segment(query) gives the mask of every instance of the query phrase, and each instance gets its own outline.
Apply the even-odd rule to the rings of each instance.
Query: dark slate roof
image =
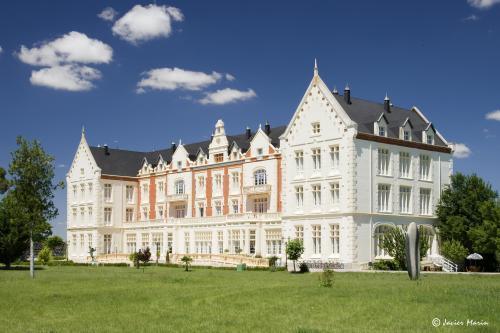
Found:
[[[383,113],[388,123],[388,127],[387,136],[393,138],[399,138],[399,129],[404,123],[408,117],[412,126],[412,141],[422,143],[422,132],[430,125],[414,111],[391,105],[390,112],[386,112],[384,108],[384,104],[351,97],[351,104],[347,104],[342,95],[333,95],[344,109],[352,120],[358,124],[358,131],[369,134],[374,134],[374,124]],[[446,146],[446,144],[436,135],[434,139],[437,146]]]
[[[148,152],[141,152],[118,149],[108,148],[108,154],[106,154],[106,148],[91,146],[90,148],[93,156],[97,164],[102,171],[102,174],[122,176],[137,176],[139,170],[142,166],[145,159],[154,166],[156,166],[161,156],[165,162],[170,163],[173,153],[171,148]],[[248,140],[245,134],[226,135],[230,148],[234,141],[243,152],[247,151],[250,146],[250,142],[255,134],[254,132]],[[208,156],[210,140],[183,145],[187,151],[191,160],[195,160],[200,147]],[[274,147],[279,147],[280,142],[279,137],[285,130],[287,126],[272,127],[269,136]]]

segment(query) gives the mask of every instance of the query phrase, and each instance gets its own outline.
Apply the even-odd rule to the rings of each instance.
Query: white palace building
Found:
[[[90,261],[89,247],[95,248],[98,261],[127,261],[128,254],[149,247],[154,261],[158,250],[163,263],[169,250],[174,260],[185,254],[192,256],[196,262],[215,265],[232,263],[230,258],[256,265],[262,264],[263,258],[276,256],[285,261],[285,242],[298,237],[305,245],[304,260],[342,263],[345,268],[363,268],[370,262],[389,257],[378,245],[386,228],[415,222],[433,229],[436,205],[443,187],[449,184],[452,167],[452,147],[417,107],[406,109],[393,106],[387,96],[381,104],[352,97],[348,86],[341,95],[329,89],[319,75],[315,65],[313,78],[287,126],[272,127],[268,124],[254,132],[248,126],[244,134],[226,135],[223,120],[218,120],[211,140],[189,144],[173,144],[170,148],[149,152],[142,152],[89,146],[83,133],[67,178],[67,234],[69,259],[78,262]],[[437,241],[434,237],[429,255],[438,256]]]

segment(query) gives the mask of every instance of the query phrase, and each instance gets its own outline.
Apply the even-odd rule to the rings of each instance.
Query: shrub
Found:
[[[184,263],[185,271],[187,272],[189,270],[189,266],[192,261],[192,258],[188,256],[184,256],[180,259],[182,260],[180,261]]]
[[[373,263],[373,269],[376,270],[389,270],[391,271],[396,270],[400,270],[400,267],[397,261],[393,260],[380,260]]]
[[[268,259],[269,261],[269,267],[273,270],[275,270],[276,266],[276,264],[279,258],[275,256],[273,256]]]
[[[295,273],[296,269],[296,260],[298,260],[302,254],[303,254],[304,250],[303,242],[299,239],[289,240],[286,246],[286,253],[289,259],[293,261],[293,270]]]
[[[44,265],[48,264],[52,259],[52,251],[48,246],[44,246],[40,252],[39,253],[37,259],[40,262]]]
[[[254,256],[256,257],[254,258],[262,258],[262,256],[258,254]]]
[[[299,272],[301,273],[305,273],[309,272],[309,269],[306,263],[304,262],[303,262],[299,264]]]
[[[442,255],[452,261],[459,265],[463,263],[468,253],[468,251],[460,242],[455,240],[450,240],[452,241],[445,241],[442,243],[441,250]]]
[[[320,282],[320,286],[327,287],[333,287],[334,271],[329,269],[324,269],[319,278]]]

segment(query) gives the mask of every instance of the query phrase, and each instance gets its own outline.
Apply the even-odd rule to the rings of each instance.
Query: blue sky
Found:
[[[267,120],[274,126],[288,123],[312,76],[314,58],[318,59],[320,75],[329,86],[342,89],[348,81],[353,96],[382,101],[386,91],[394,104],[406,107],[418,106],[449,141],[465,144],[470,150],[469,156],[455,160],[455,171],[478,173],[500,190],[500,112],[493,113],[500,108],[500,5],[497,0],[411,1],[355,1],[247,1],[157,1],[154,7],[148,2],[122,1],[29,1],[2,3],[0,13],[0,108],[2,122],[0,134],[0,165],[7,168],[17,135],[38,139],[56,159],[58,181],[64,179],[78,143],[83,124],[90,143],[135,150],[150,150],[169,146],[171,141],[191,142],[208,138],[217,119],[223,118],[229,133],[242,132],[247,125],[256,128]],[[65,191],[60,191],[55,199],[61,214],[54,222],[54,232],[65,236]],[[102,15],[97,17],[107,7],[113,8]]]

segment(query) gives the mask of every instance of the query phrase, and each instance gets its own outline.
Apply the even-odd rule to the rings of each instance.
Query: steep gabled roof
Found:
[[[90,149],[97,164],[102,171],[102,174],[122,176],[128,176],[132,177],[137,176],[139,170],[143,165],[145,159],[154,163],[159,161],[160,155],[166,163],[171,163],[173,152],[171,148],[148,152],[141,152],[108,148],[108,152],[106,155],[106,148],[91,146]],[[195,160],[200,149],[208,155],[210,140],[183,145],[188,153],[191,160]],[[250,147],[250,143],[255,133],[248,139],[245,133],[237,135],[227,135],[228,142],[234,142],[245,152]],[[279,147],[280,142],[279,137],[287,126],[272,127],[269,136],[274,147]]]
[[[387,136],[393,138],[399,138],[399,127],[408,119],[412,125],[412,141],[422,143],[422,131],[426,129],[429,125],[418,113],[411,110],[395,106],[391,106],[391,112],[385,111],[384,104],[351,97],[351,104],[347,104],[342,95],[333,95],[344,109],[352,120],[358,124],[358,131],[364,133],[373,134],[373,123],[377,121],[382,113],[388,122]],[[435,137],[435,145],[447,147],[440,137]]]

